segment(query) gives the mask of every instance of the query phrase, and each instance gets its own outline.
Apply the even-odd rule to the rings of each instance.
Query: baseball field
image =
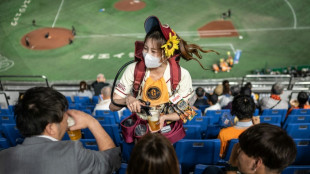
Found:
[[[180,0],[176,1],[160,0],[124,0],[120,2],[116,0],[22,0],[0,0],[0,75],[46,75],[50,81],[68,81],[95,80],[97,73],[104,73],[107,79],[113,79],[119,68],[128,61],[133,59],[134,45],[135,40],[143,40],[145,35],[144,22],[148,16],[156,14],[163,24],[168,24],[177,34],[190,43],[200,44],[205,49],[212,49],[218,51],[220,55],[211,53],[203,54],[202,64],[208,68],[212,68],[212,64],[218,63],[221,58],[227,58],[228,50],[233,56],[237,50],[242,50],[239,64],[235,64],[230,72],[220,72],[216,74],[212,71],[203,70],[196,61],[181,61],[181,65],[188,69],[193,79],[202,79],[236,77],[242,77],[256,69],[285,67],[295,65],[310,65],[310,0],[236,0],[232,1],[222,0]],[[213,22],[223,23],[228,21],[233,25],[233,29],[228,29],[218,24],[213,30],[202,31],[204,38],[199,34],[198,29]],[[47,32],[37,36],[42,41],[38,42],[30,33],[44,28]],[[59,28],[69,31],[69,36],[58,35],[52,31]],[[50,45],[61,40],[62,44],[59,48],[45,47],[39,44]],[[227,14],[229,8],[232,16],[223,18],[223,13]],[[124,3],[122,9],[118,8],[117,3]],[[74,27],[75,34],[70,33]]]

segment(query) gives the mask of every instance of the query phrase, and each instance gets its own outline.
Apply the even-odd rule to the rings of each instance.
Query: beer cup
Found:
[[[159,131],[160,129],[159,115],[160,115],[159,111],[155,110],[151,110],[150,113],[151,111],[151,116],[148,116],[148,121],[151,131]]]
[[[71,140],[75,141],[81,139],[82,136],[81,131],[82,130],[76,130],[72,131],[68,130],[67,132]],[[74,119],[72,117],[68,117],[67,124],[68,122],[68,127],[70,127],[74,125],[75,123]]]

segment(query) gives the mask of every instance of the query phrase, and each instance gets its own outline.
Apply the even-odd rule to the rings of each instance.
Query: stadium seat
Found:
[[[0,135],[0,152],[2,150],[10,147],[10,145],[7,139],[3,137]]]
[[[195,116],[191,121],[187,121],[184,125],[199,125],[201,126],[202,138],[204,138],[206,134],[207,129],[207,125],[210,125],[211,123],[211,121],[212,117],[208,116]]]
[[[94,116],[94,118],[96,118],[100,123],[101,124],[116,124],[115,118],[114,115],[105,115],[103,116]]]
[[[127,109],[123,110],[123,114],[122,112],[123,116],[130,116],[132,114],[130,110],[126,108]]]
[[[189,171],[193,171],[196,164],[216,164],[219,160],[220,144],[220,140],[218,139],[196,140],[182,139],[175,144],[176,153],[180,164],[182,165],[182,173],[188,173]]]
[[[198,106],[198,109],[201,110],[203,116],[204,115],[206,114],[204,112],[207,107],[209,107],[209,105],[202,105]]]
[[[296,158],[294,162],[293,161],[293,165],[310,165],[310,138],[306,139],[294,139],[295,145],[296,143],[297,153]]]
[[[92,102],[94,105],[98,104],[99,100],[99,96],[93,96],[92,98]]]
[[[0,109],[0,115],[13,115],[13,112],[9,109]]]
[[[0,115],[0,124],[5,124],[3,123],[11,124],[15,124],[16,123],[15,120],[14,115]]]
[[[97,143],[95,139],[80,139],[80,141],[86,149],[89,149],[98,151],[99,150],[98,147]]]
[[[202,135],[201,126],[199,125],[184,125],[184,129],[186,133],[186,137],[185,135],[184,139],[200,139],[202,138],[201,133]]]
[[[255,109],[255,111],[253,115],[254,116],[258,116],[259,114],[259,109]]]
[[[126,174],[126,172],[128,164],[124,163],[121,163],[121,166],[119,170],[118,169],[118,174]]]
[[[225,114],[230,115],[231,115],[230,112],[230,110],[228,109],[224,109],[220,110],[209,110],[206,112],[206,116],[210,116],[213,117],[211,122],[214,124],[218,124],[220,122],[220,118],[224,116]]]
[[[282,116],[283,115],[261,115],[260,118],[260,122],[262,123],[277,124],[281,124]]]
[[[109,135],[117,146],[121,143],[121,137],[120,132],[118,128],[118,125],[116,124],[101,124],[104,129]],[[83,139],[94,139],[94,137],[90,130],[87,127],[86,129],[82,129]]]
[[[290,114],[291,115],[310,115],[310,109],[293,109]]]
[[[262,115],[281,115],[282,117],[282,121],[280,122],[283,122],[285,118],[287,111],[287,109],[264,109],[262,113]]]
[[[281,174],[309,174],[310,172],[310,165],[291,165],[289,166],[283,170]]]
[[[289,115],[285,121],[283,127],[284,128],[288,125],[286,124],[293,123],[310,123],[310,115]]]
[[[212,139],[217,138],[220,131],[221,127],[220,125],[207,125],[207,129],[205,135],[204,134],[204,139]]]
[[[22,143],[24,139],[24,137],[20,134],[18,129],[16,128],[16,124],[2,124],[3,130],[3,134],[4,132],[5,138],[7,138],[8,139],[11,145],[12,146],[16,146],[18,144]]]
[[[102,116],[109,115],[113,115],[116,123],[120,123],[119,115],[117,111],[103,110],[96,110],[95,112],[95,116]]]
[[[223,159],[226,161],[229,161],[230,156],[233,148],[235,144],[239,142],[239,139],[231,139],[228,144],[228,146],[227,146],[225,155]]]
[[[73,103],[71,96],[65,96],[69,104]]]
[[[195,116],[202,116],[202,111],[200,110],[196,110],[194,111],[198,114]]]
[[[74,96],[74,102],[76,103],[91,104],[90,98],[86,96]]]
[[[310,138],[310,123],[288,123],[286,127],[284,128],[287,132],[289,136],[290,135],[293,138]]]
[[[124,141],[121,142],[121,146],[122,154],[121,152],[122,157],[122,161],[124,162],[128,162],[130,158],[131,153],[134,147],[135,143],[127,143]]]

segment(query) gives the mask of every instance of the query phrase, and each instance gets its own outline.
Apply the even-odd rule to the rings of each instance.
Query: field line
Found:
[[[288,0],[284,0],[288,5],[290,8],[293,14],[294,22],[294,27],[296,30],[297,26],[297,19],[296,14],[294,9]]]
[[[59,8],[53,23],[52,27],[53,29],[55,25],[59,15],[60,11],[61,11],[64,0],[62,0]]]

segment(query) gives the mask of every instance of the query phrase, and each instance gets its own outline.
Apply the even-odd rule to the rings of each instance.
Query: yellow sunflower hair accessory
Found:
[[[171,31],[169,34],[169,39],[166,43],[166,44],[161,46],[162,49],[163,47],[165,51],[165,55],[169,58],[174,55],[175,50],[178,50],[179,48],[179,46],[178,45],[180,41],[177,37],[174,31],[172,29],[172,31],[174,34],[174,36],[171,36]]]

